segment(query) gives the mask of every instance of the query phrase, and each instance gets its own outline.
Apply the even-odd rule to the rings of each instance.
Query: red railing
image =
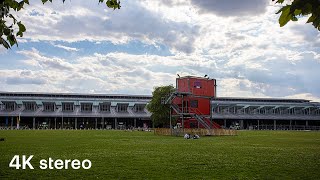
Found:
[[[189,112],[194,113],[204,118],[204,122],[208,124],[210,126],[216,129],[221,129],[221,126],[217,123],[213,121],[214,122],[209,121],[211,120],[203,116],[205,115],[199,110],[200,109],[194,108],[189,107],[190,112],[189,110]]]

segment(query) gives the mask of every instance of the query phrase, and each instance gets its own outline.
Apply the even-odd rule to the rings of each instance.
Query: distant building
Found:
[[[205,77],[186,76],[177,78],[177,90],[163,99],[163,103],[171,105],[172,111],[171,115],[177,117],[179,125],[185,128],[223,128],[246,129],[311,130],[320,130],[320,103],[302,99],[257,98],[216,97],[216,80]],[[112,129],[143,128],[152,127],[151,114],[146,108],[147,103],[151,100],[152,96],[142,95],[122,95],[98,94],[45,93],[0,92],[0,128],[6,128],[57,129],[79,129],[80,127],[86,129]]]
[[[18,123],[20,128],[29,127],[27,128],[60,129],[78,129],[82,127],[86,129],[121,129],[135,127],[150,127],[151,123],[150,118],[150,114],[145,107],[150,100],[152,96],[136,95],[122,95],[88,94],[32,93],[24,93],[0,92],[0,126],[16,128]]]

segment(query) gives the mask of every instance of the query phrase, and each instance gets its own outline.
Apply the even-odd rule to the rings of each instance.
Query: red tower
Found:
[[[209,129],[216,128],[222,128],[218,124],[212,121],[211,114],[211,105],[210,100],[216,96],[216,80],[205,77],[184,76],[186,77],[180,77],[176,79],[176,91],[169,96],[166,100],[166,103],[170,104],[171,108],[173,109],[172,116],[178,117],[178,121],[183,128],[205,128]]]

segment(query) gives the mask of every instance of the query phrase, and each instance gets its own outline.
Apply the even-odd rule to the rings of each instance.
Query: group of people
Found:
[[[184,138],[187,139],[198,139],[201,137],[199,135],[195,134],[192,136],[192,135],[188,133],[184,135]]]

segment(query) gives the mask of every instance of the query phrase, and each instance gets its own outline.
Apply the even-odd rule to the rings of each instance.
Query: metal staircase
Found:
[[[171,104],[172,100],[178,95],[176,94],[178,93],[174,92],[172,93],[167,97],[166,98],[164,102],[164,104]]]
[[[169,95],[161,99],[163,105],[164,104],[170,104],[170,109],[171,107],[174,111],[176,113],[179,115],[183,115],[192,117],[193,118],[199,122],[204,128],[209,129],[215,128],[216,129],[220,129],[221,127],[220,125],[214,122],[212,122],[207,118],[206,118],[204,114],[203,114],[196,108],[190,108],[183,109],[186,111],[182,111],[181,107],[180,107],[176,104],[172,103],[172,101],[175,97],[179,96],[179,94],[178,92],[174,92]]]
[[[194,108],[190,108],[191,111],[189,111],[194,113],[192,113],[194,118],[203,126],[208,129],[213,129],[211,128],[217,129],[221,129],[221,126],[215,122],[211,122],[209,118],[203,117],[206,116],[202,114],[198,109]]]
[[[207,129],[211,129],[211,126],[208,124],[206,122],[202,117],[197,114],[193,114],[193,117],[203,126]]]
[[[182,112],[178,105],[174,104],[171,104],[171,108],[178,114],[180,114],[178,115],[182,114]]]

